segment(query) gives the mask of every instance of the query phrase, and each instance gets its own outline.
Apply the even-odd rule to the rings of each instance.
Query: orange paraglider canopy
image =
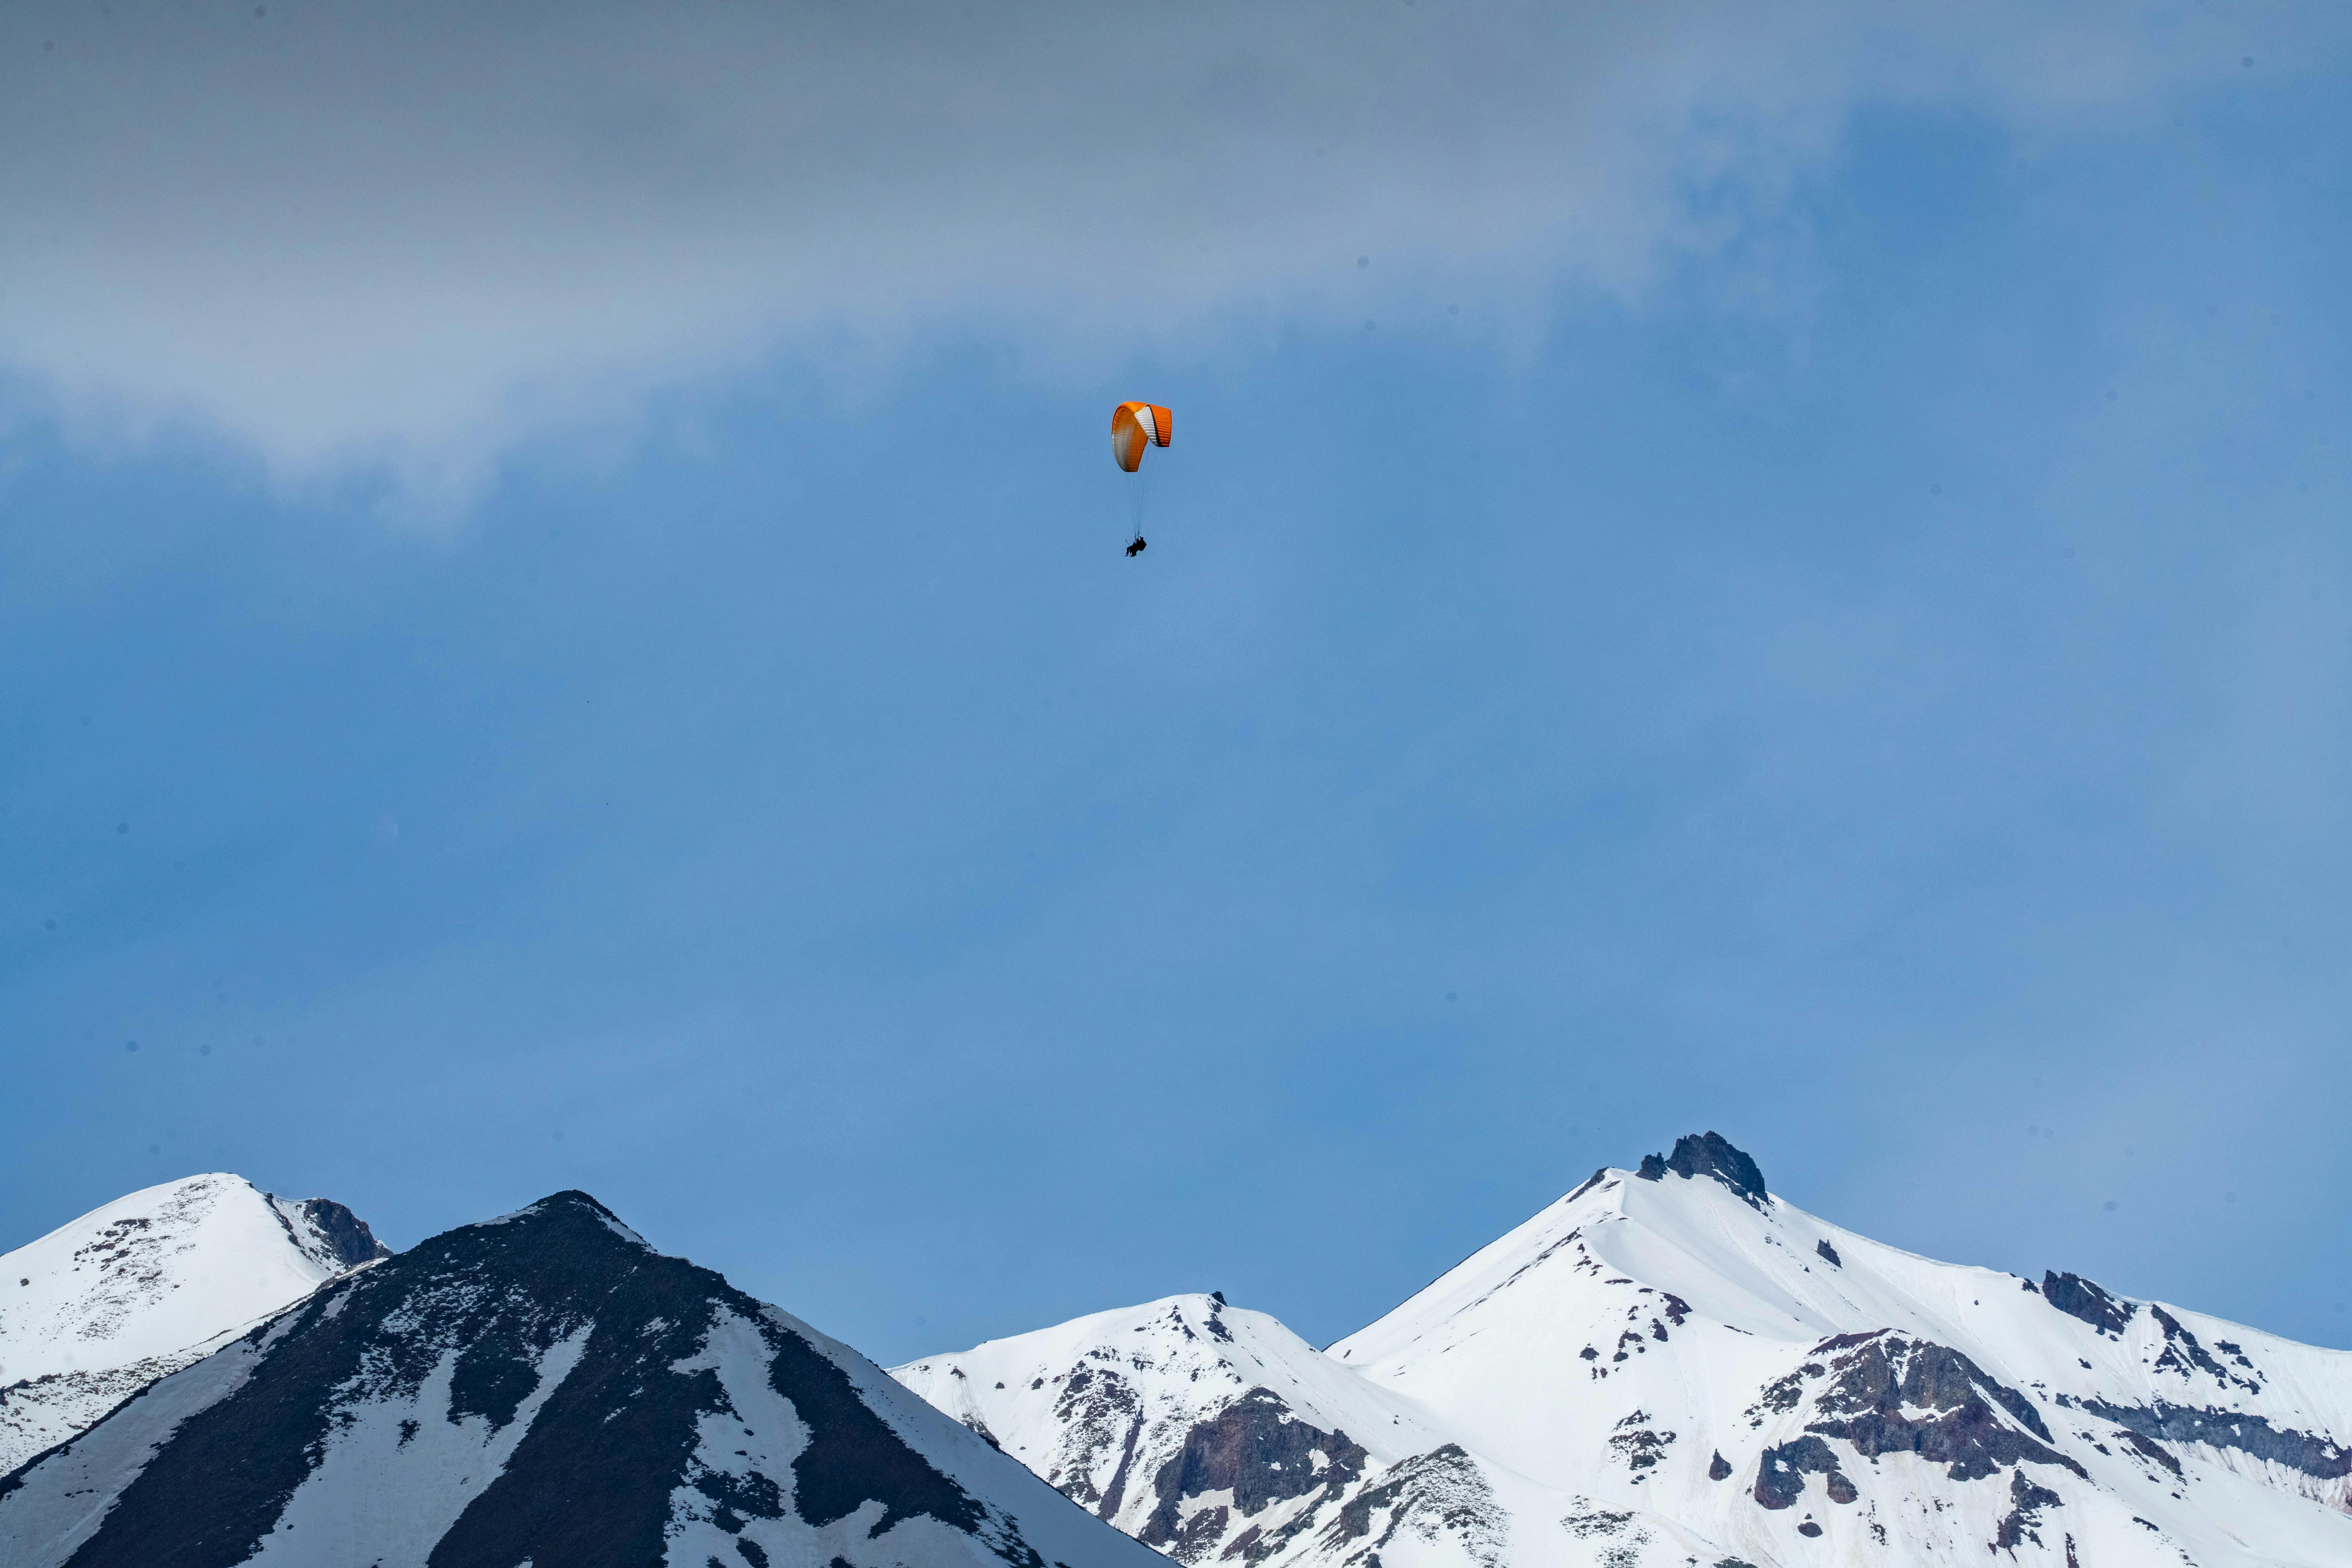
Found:
[[[1168,407],[1139,402],[1127,402],[1115,406],[1112,421],[1112,447],[1115,460],[1123,470],[1132,473],[1139,470],[1147,445],[1170,446],[1172,428],[1172,413]]]

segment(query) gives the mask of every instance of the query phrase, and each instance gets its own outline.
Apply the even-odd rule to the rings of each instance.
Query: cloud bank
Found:
[[[1003,338],[1048,361],[1096,364],[1260,322],[1342,323],[1467,298],[1495,312],[1536,310],[1563,279],[1634,294],[1664,257],[1728,246],[1774,215],[1863,103],[1951,103],[2024,129],[2100,123],[2179,89],[2333,54],[2304,7],[1889,4],[1883,0],[1456,5],[1439,0],[1206,4],[1152,13],[1081,5],[637,4],[114,3],[0,13],[0,367],[89,431],[190,421],[249,444],[283,477],[377,465],[458,483],[533,426],[776,353],[882,352],[938,329]]]

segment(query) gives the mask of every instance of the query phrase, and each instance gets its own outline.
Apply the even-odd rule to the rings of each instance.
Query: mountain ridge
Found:
[[[949,1413],[985,1426],[1064,1492],[1187,1563],[1448,1568],[1733,1562],[1766,1568],[1824,1562],[1971,1562],[1987,1551],[2052,1565],[2352,1563],[2352,1355],[2300,1345],[2163,1303],[2136,1302],[2054,1270],[2042,1280],[1923,1258],[1814,1218],[1770,1194],[1754,1160],[1713,1132],[1688,1136],[1629,1170],[1607,1167],[1366,1326],[1315,1352],[1265,1315],[1228,1309],[1223,1320],[1253,1325],[1247,1356],[1178,1342],[1176,1321],[1199,1327],[1202,1298],[1172,1298],[907,1363],[895,1373]],[[1197,1450],[1252,1426],[1245,1406],[1268,1393],[1321,1445],[1316,1488],[1213,1485],[1234,1470],[1194,1473]],[[1102,1479],[1117,1467],[1131,1478],[1112,1509]],[[1333,1393],[1320,1373],[1336,1363],[1353,1382]],[[1406,1450],[1373,1440],[1383,1414]],[[1338,1457],[1360,1447],[1366,1459],[1339,1476]]]
[[[1089,1519],[1020,1467],[922,1403],[856,1352],[694,1264],[658,1253],[588,1194],[570,1190],[498,1218],[454,1229],[332,1281],[195,1363],[153,1382],[91,1427],[0,1479],[0,1563],[55,1566],[425,1563],[455,1568],[613,1564],[810,1562],[881,1568],[1146,1568],[1149,1550]]]
[[[687,1260],[664,1257],[591,1195],[572,1189],[389,1256],[356,1215],[327,1200],[282,1201],[233,1177],[199,1177],[132,1194],[7,1256],[44,1258],[46,1312],[1,1319],[0,1360],[104,1351],[114,1399],[0,1479],[0,1568],[132,1563],[457,1565],[815,1563],[846,1568],[1144,1568],[1154,1552],[1206,1568],[1757,1568],[2001,1560],[2070,1568],[2318,1568],[2352,1563],[2352,1359],[2050,1269],[2039,1279],[1918,1257],[1810,1215],[1770,1193],[1753,1157],[1710,1131],[1624,1169],[1606,1166],[1374,1321],[1321,1350],[1218,1292],[1162,1298],[885,1371]],[[299,1297],[205,1342],[142,1358],[226,1307],[294,1289]]]

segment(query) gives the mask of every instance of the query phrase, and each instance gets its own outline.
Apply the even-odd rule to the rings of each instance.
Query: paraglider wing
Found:
[[[1171,444],[1173,414],[1167,407],[1139,402],[1128,402],[1115,406],[1112,422],[1112,448],[1115,460],[1123,470],[1135,473],[1139,468],[1146,447],[1152,444],[1164,447]]]

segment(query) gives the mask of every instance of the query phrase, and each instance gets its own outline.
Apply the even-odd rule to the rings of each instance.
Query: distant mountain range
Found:
[[[131,1195],[0,1259],[0,1563],[541,1567],[670,1563],[697,1568],[1147,1568],[1159,1558],[1249,1568],[1787,1568],[1813,1564],[2044,1563],[2053,1568],[2352,1568],[2352,1354],[2304,1346],[2054,1272],[2039,1280],[1923,1259],[1826,1225],[1771,1195],[1753,1159],[1710,1132],[1627,1169],[1604,1169],[1367,1328],[1318,1352],[1269,1317],[1210,1296],[1178,1296],[883,1371],[709,1271],[657,1254],[586,1194],[569,1193],[387,1258],[347,1209],[271,1198],[233,1176],[199,1176]]]

